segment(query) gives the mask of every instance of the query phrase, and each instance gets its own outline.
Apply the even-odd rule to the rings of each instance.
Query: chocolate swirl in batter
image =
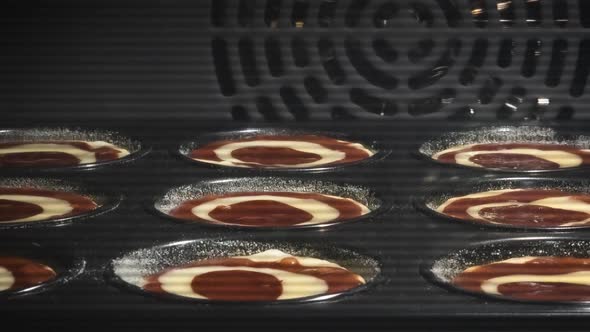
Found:
[[[471,267],[462,272],[451,281],[453,285],[470,291],[522,300],[539,301],[590,301],[590,259],[586,258],[560,257],[519,257],[489,264]]]
[[[590,194],[574,193],[557,190],[541,189],[511,189],[486,192],[451,198],[437,208],[437,211],[451,217],[481,223],[511,225],[511,226],[544,228],[545,227],[562,227],[581,226],[590,224]]]
[[[238,192],[220,195],[209,195],[198,199],[185,201],[170,211],[169,215],[180,219],[252,227],[285,227],[297,225],[316,224],[348,220],[359,217],[370,212],[367,207],[351,199],[315,193],[275,192]]]
[[[94,210],[99,206],[91,199],[85,196],[74,193],[33,188],[22,188],[0,187],[0,223],[17,222],[27,222],[40,221],[57,218],[64,218],[79,215]]]
[[[14,291],[28,288],[50,281],[56,277],[55,271],[49,267],[36,261],[25,258],[12,256],[0,256],[0,291]]]
[[[20,142],[6,142],[0,143],[0,167],[4,166],[13,167],[61,167],[115,160],[123,157],[129,154],[129,151],[106,142],[67,141],[42,141]]]
[[[150,292],[161,293],[169,293],[181,296],[204,299],[226,301],[267,301],[284,300],[318,295],[339,293],[352,289],[365,283],[363,278],[336,264],[326,261],[310,258],[292,256],[277,250],[270,250],[251,256],[207,259],[168,269],[156,274],[145,277],[144,289]]]
[[[311,167],[335,165],[360,161],[370,157],[375,153],[360,144],[317,135],[260,135],[246,138],[213,142],[192,150],[189,154],[190,158],[203,162],[236,167],[274,168],[307,168]]]
[[[482,167],[494,169],[525,170],[552,170],[562,168],[567,168],[590,164],[590,150],[585,150],[571,146],[555,144],[531,143],[491,143],[487,144],[475,144],[450,148],[435,154],[432,158],[444,163],[457,164],[474,167]]]

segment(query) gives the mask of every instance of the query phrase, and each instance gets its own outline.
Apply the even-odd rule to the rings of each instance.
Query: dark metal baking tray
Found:
[[[252,322],[286,325],[291,328],[357,330],[379,327],[390,330],[428,325],[437,329],[467,325],[475,329],[520,330],[540,321],[548,329],[558,329],[579,318],[588,318],[588,308],[557,305],[533,305],[489,301],[446,291],[421,277],[420,263],[480,241],[528,236],[553,237],[552,233],[483,229],[424,215],[411,204],[411,196],[419,196],[435,183],[454,183],[455,187],[473,179],[493,178],[501,174],[438,166],[412,155],[424,141],[451,131],[493,125],[538,124],[590,134],[587,121],[565,121],[589,119],[587,88],[589,7],[586,0],[542,1],[542,21],[535,19],[526,1],[512,1],[514,11],[497,12],[496,1],[484,1],[487,16],[471,17],[471,0],[398,0],[399,12],[391,19],[378,15],[386,1],[340,0],[328,16],[331,0],[308,2],[304,28],[294,26],[293,8],[301,1],[177,0],[164,3],[158,0],[36,1],[24,5],[9,4],[0,12],[1,68],[0,110],[3,128],[42,127],[83,127],[118,131],[153,148],[151,153],[129,163],[109,165],[88,171],[73,170],[52,172],[50,176],[88,183],[97,190],[126,196],[117,209],[91,219],[62,227],[1,231],[0,240],[4,244],[42,242],[45,247],[65,247],[71,255],[87,260],[86,271],[73,281],[40,293],[0,303],[1,315],[44,329],[51,323],[58,329],[101,326],[110,329],[152,328],[161,331],[177,327],[193,330],[206,326],[206,322],[233,325],[237,330]],[[376,189],[394,208],[369,222],[359,221],[321,232],[315,230],[263,232],[239,231],[175,224],[147,212],[143,204],[169,188],[229,176],[218,170],[187,163],[170,155],[181,143],[207,133],[263,127],[339,132],[377,139],[393,152],[378,164],[350,166],[319,175],[280,173],[284,176],[357,184]],[[289,306],[235,307],[168,302],[124,291],[107,283],[103,274],[111,259],[131,250],[184,240],[225,237],[329,243],[358,249],[380,260],[384,281],[374,287],[337,301]],[[588,178],[589,172],[575,169],[541,177]],[[461,80],[464,72],[476,74],[468,85]],[[577,231],[566,234],[582,238],[590,237],[587,232]],[[418,74],[428,85],[412,80]],[[398,79],[394,89],[389,75]],[[39,171],[33,175],[43,177],[50,174]],[[232,172],[231,177],[251,175]],[[391,44],[396,54],[386,50]]]
[[[498,317],[587,317],[587,306],[535,305],[486,300],[450,292],[431,283],[420,275],[419,267],[422,262],[481,241],[531,236],[554,237],[565,233],[536,232],[484,229],[465,224],[450,222],[426,215],[416,209],[410,198],[429,192],[432,183],[451,183],[455,187],[482,177],[482,172],[444,167],[416,158],[412,153],[425,139],[448,131],[461,129],[462,125],[431,124],[419,122],[407,122],[394,124],[373,122],[339,123],[338,130],[372,136],[394,151],[389,157],[371,166],[352,165],[333,172],[318,174],[281,173],[281,176],[303,179],[316,179],[362,185],[376,190],[382,199],[394,207],[389,212],[377,215],[372,221],[360,221],[321,231],[313,230],[265,232],[211,228],[196,224],[189,227],[168,221],[146,211],[144,203],[171,187],[228,176],[222,171],[184,162],[167,153],[186,137],[198,133],[211,132],[211,128],[242,130],[248,126],[227,122],[203,122],[186,124],[151,122],[141,123],[119,121],[114,129],[138,137],[154,148],[151,153],[130,163],[105,167],[91,171],[52,172],[52,176],[62,176],[71,179],[84,179],[107,191],[123,194],[126,198],[117,209],[84,222],[56,228],[3,231],[1,239],[4,244],[36,240],[55,246],[63,245],[72,246],[73,254],[88,261],[86,271],[74,281],[39,294],[22,297],[4,307],[12,314],[19,315],[33,308],[54,307],[52,314],[57,316],[75,313],[81,316],[114,318],[121,314],[128,315],[130,321],[137,321],[148,312],[160,317],[172,315],[183,322],[216,320],[229,315],[244,320],[262,315],[270,319],[288,318],[295,309],[299,315],[335,320],[372,317],[376,319],[407,319],[477,317],[482,319]],[[123,290],[109,283],[104,276],[110,260],[132,250],[185,240],[220,238],[224,237],[257,240],[299,241],[357,249],[380,261],[382,281],[363,291],[332,301],[306,304],[257,306],[223,306],[167,301]],[[318,123],[269,125],[276,128],[304,128],[308,131],[333,129],[333,123]],[[584,123],[560,124],[561,129],[583,130]],[[590,238],[587,232],[576,231],[565,234],[576,238]],[[588,175],[579,171],[559,174],[574,179]],[[94,122],[95,127],[114,126],[108,122]],[[484,177],[505,177],[506,173],[490,174]]]

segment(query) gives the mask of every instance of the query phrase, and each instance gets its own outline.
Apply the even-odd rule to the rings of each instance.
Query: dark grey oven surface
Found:
[[[448,291],[427,281],[419,272],[421,262],[482,241],[526,237],[555,237],[590,238],[586,230],[563,233],[496,230],[442,220],[420,212],[411,201],[433,187],[456,186],[485,176],[505,178],[506,174],[444,167],[413,156],[422,142],[451,131],[493,124],[539,125],[589,134],[586,83],[590,68],[590,5],[583,0],[513,1],[498,11],[496,1],[440,0],[382,1],[373,0],[305,1],[294,0],[222,1],[67,1],[34,1],[1,10],[3,54],[0,58],[2,128],[62,126],[116,130],[151,147],[151,153],[130,163],[89,170],[23,172],[2,170],[1,176],[49,177],[85,181],[103,190],[125,195],[117,210],[67,226],[1,231],[0,240],[5,246],[14,243],[37,243],[64,249],[87,262],[85,271],[73,281],[47,291],[0,302],[3,313],[19,318],[33,312],[40,319],[83,318],[167,327],[165,322],[186,327],[192,322],[212,320],[230,323],[291,318],[303,326],[317,319],[345,322],[411,319],[421,323],[465,319],[511,319],[588,317],[588,305],[521,304],[483,299]],[[341,132],[378,140],[393,153],[380,162],[316,174],[284,172],[279,176],[327,180],[364,185],[380,192],[393,209],[371,220],[348,224],[322,232],[313,230],[260,232],[228,230],[175,223],[148,212],[146,203],[168,188],[202,180],[270,175],[266,172],[228,172],[188,163],[172,153],[180,143],[206,133],[255,127],[284,128]],[[104,274],[110,260],[130,250],[187,239],[211,238],[266,239],[328,243],[353,248],[378,259],[382,265],[381,279],[362,292],[327,302],[268,306],[188,304],[154,298],[120,289],[107,281]],[[546,178],[588,178],[585,170],[542,175]]]

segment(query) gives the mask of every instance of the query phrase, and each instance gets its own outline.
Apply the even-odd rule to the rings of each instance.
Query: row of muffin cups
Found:
[[[361,164],[368,165],[380,161],[391,154],[391,147],[378,140],[335,132],[269,128],[257,128],[204,134],[181,143],[169,151],[172,155],[203,167],[212,167],[222,171],[238,171],[306,173],[327,172]],[[561,133],[549,127],[525,126],[502,126],[500,127],[485,127],[448,133],[428,140],[410,152],[415,157],[443,166],[484,171],[491,169],[496,172],[541,173],[578,170],[588,167],[590,163],[590,137],[577,133]],[[12,145],[40,141],[72,141],[102,143],[94,149],[109,148],[120,149],[121,154],[106,160],[98,160],[81,162],[77,165],[26,165],[26,161],[15,162],[9,158],[0,157],[0,169],[6,171],[92,169],[112,164],[129,162],[144,156],[151,151],[151,147],[138,140],[110,131],[57,128],[40,128],[38,129],[18,129],[0,130],[0,156],[11,153]],[[552,156],[547,152],[558,153],[561,151],[545,151],[543,147],[536,146],[526,147],[518,146],[509,148],[517,151],[536,149],[549,164],[540,169],[531,168],[524,164],[507,167],[491,167],[464,160],[466,162],[449,162],[449,157],[463,155],[474,157],[473,153],[479,152],[480,156],[493,156],[495,151],[478,151],[484,148],[489,148],[489,144],[509,145],[515,142],[519,144],[559,145],[578,150],[568,154],[579,154],[579,162],[575,164],[550,162],[550,159],[564,156]],[[310,161],[285,165],[260,164],[252,161],[248,162],[257,152],[248,149],[272,149],[268,154],[281,153],[277,150],[290,148],[288,137],[301,137],[300,146],[294,148],[299,154],[298,158]],[[317,153],[321,160],[311,161],[310,151],[326,142],[332,146],[342,143],[347,148],[369,153],[339,160],[332,155],[324,158],[323,152],[330,153],[322,146]],[[232,160],[215,160],[222,154]],[[243,160],[232,155],[237,153],[243,156]],[[42,147],[48,152],[56,152],[47,147]],[[305,142],[305,138],[313,141]],[[259,141],[267,141],[263,145]]]
[[[313,299],[324,299],[359,290],[363,288],[366,280],[371,283],[379,270],[378,262],[351,250],[328,247],[320,250],[317,246],[304,246],[279,242],[265,245],[261,242],[233,240],[232,246],[241,253],[245,255],[249,251],[254,255],[252,259],[262,259],[260,251],[263,248],[269,249],[272,255],[276,255],[278,248],[282,248],[290,254],[281,253],[282,257],[280,264],[287,264],[278,273],[289,278],[282,280],[279,285],[282,293],[281,303],[286,302],[292,298],[298,302]],[[321,195],[327,197],[353,201],[353,198],[336,197],[340,192],[344,192],[348,196],[359,196],[354,202],[362,200],[367,211],[358,216],[344,220],[342,223],[368,218],[386,210],[386,206],[373,192],[366,188],[357,186],[340,185],[323,181],[307,181],[303,182],[293,179],[281,179],[265,177],[251,178],[223,179],[211,181],[205,181],[172,189],[146,204],[149,211],[161,216],[171,217],[170,209],[179,203],[183,198],[217,194],[226,195],[243,187],[242,191],[255,192],[272,190],[300,194]],[[25,171],[35,171],[41,169],[92,169],[112,163],[129,161],[146,154],[149,149],[130,141],[107,134],[103,132],[87,132],[64,130],[53,131],[45,129],[44,130],[32,131],[32,135],[23,134],[22,131],[10,131],[8,137],[21,136],[16,142],[26,146],[20,150],[30,149],[29,142],[34,141],[42,141],[33,148],[53,149],[52,144],[65,142],[80,141],[92,140],[89,145],[93,146],[96,139],[109,142],[123,142],[109,147],[113,149],[124,147],[126,152],[124,156],[107,162],[87,163],[83,165],[58,165],[54,168],[49,165],[32,165],[46,167],[22,167],[28,160],[24,159],[15,161],[9,158],[2,161],[16,167],[10,170]],[[18,179],[4,179],[4,187],[25,188],[43,191],[50,196],[47,191],[54,190],[70,193],[74,192],[91,197],[93,202],[97,203],[97,208],[79,213],[53,218],[48,218],[35,222],[26,222],[29,218],[23,218],[14,223],[2,223],[1,227],[16,228],[41,227],[62,225],[91,217],[115,209],[121,201],[122,197],[115,197],[87,190],[83,185],[45,179],[39,180],[20,178]],[[24,261],[10,257],[2,257],[10,265],[35,270],[42,274],[48,275],[48,279],[34,285],[6,292],[0,289],[0,294],[11,296],[24,294],[45,289],[68,280],[82,272],[83,263],[62,264],[52,263],[56,269],[31,260]],[[219,255],[208,258],[215,259],[221,256],[226,257],[231,254],[232,249],[218,241],[203,240],[191,242],[198,243],[199,248],[208,243],[207,250],[197,252],[196,247],[190,250],[184,249],[166,257],[162,251],[189,247],[188,242],[177,243],[141,251],[144,253],[160,251],[157,255],[158,259],[150,261],[159,264],[175,262],[179,264],[185,263],[184,259],[189,259],[193,262],[206,258],[200,256],[214,252]],[[155,272],[152,267],[139,264],[145,261],[145,256],[125,267],[123,262],[133,254],[131,253],[112,262],[109,280],[122,281],[122,285],[131,286],[135,280],[143,280],[147,271]],[[317,268],[320,277],[288,272],[303,261],[307,264],[320,264]],[[191,141],[180,145],[174,154],[191,161],[196,160],[188,156],[194,149],[195,142]],[[0,270],[0,277],[7,279],[13,278],[12,283],[22,283],[26,276],[21,270],[15,269],[16,274],[7,274]],[[358,263],[351,264],[356,268],[352,272],[334,262],[346,259],[357,260],[363,259],[364,264]],[[290,171],[298,171],[302,170],[316,172],[333,170],[341,166],[327,167],[308,167],[300,169],[296,167],[288,167]],[[334,220],[305,226],[301,228],[328,227],[341,223]],[[262,134],[281,135],[286,131],[265,130],[256,132]],[[352,286],[343,288],[338,285],[338,280],[347,279]],[[373,161],[383,156],[381,150],[367,158]],[[313,283],[304,285],[298,284],[302,276],[306,277],[308,282]],[[252,135],[252,130],[246,130],[232,135]],[[12,199],[21,194],[28,194],[19,192],[15,193],[5,192]],[[14,144],[10,143],[2,147],[14,150]],[[295,257],[296,253],[307,253],[311,256]],[[310,288],[315,288],[315,290],[301,293],[301,289]],[[209,293],[220,292],[209,286]],[[321,257],[329,259],[329,261],[320,260],[312,257]],[[331,271],[325,278],[321,278],[321,273],[325,273]],[[16,200],[12,205],[27,203]],[[346,142],[330,138],[335,143]],[[341,274],[340,279],[334,279],[336,274]],[[171,292],[160,292],[163,297]],[[222,246],[223,250],[215,249],[215,246]],[[53,274],[53,278],[49,278],[48,270]],[[133,273],[142,269],[139,276]],[[261,269],[272,274],[277,272],[270,273],[270,269]],[[178,218],[170,218],[175,220],[188,221]],[[294,135],[295,131],[289,131],[289,135]],[[145,291],[145,287],[134,284]],[[263,285],[268,289],[271,284]],[[253,279],[260,279],[260,274]],[[310,267],[301,266],[304,270]],[[325,290],[324,284],[330,287]],[[215,141],[216,134],[211,137]],[[224,271],[208,271],[214,273]],[[245,268],[235,268],[240,271]],[[299,228],[296,226],[288,228]]]
[[[170,204],[164,203],[162,202],[169,200],[171,196],[174,197],[178,197],[179,193],[183,193],[190,192],[191,188],[192,187],[188,186],[180,190],[179,191],[177,187],[177,191],[172,193],[168,192],[169,196],[162,201],[157,201],[154,205],[157,212],[162,213],[162,208]],[[379,203],[377,207],[373,204],[373,210],[372,214],[378,210],[382,210],[384,209],[384,205],[380,204]],[[222,180],[217,183],[214,183],[215,185],[216,186],[220,184],[226,183],[226,185],[229,184],[227,180]],[[368,276],[364,279],[366,280],[370,280],[374,279],[374,276]],[[263,186],[268,186],[268,184],[273,182],[276,180],[269,180],[271,181],[264,184],[263,182]],[[293,183],[288,183],[287,181],[287,186],[285,187],[292,188]],[[428,206],[428,209],[432,207],[432,202],[427,202],[431,204],[429,207],[428,204],[424,204],[424,206]],[[264,183],[264,179],[255,179],[258,181],[263,181]],[[228,185],[231,189],[232,184],[231,186],[231,181],[229,181],[230,184]],[[237,183],[244,182],[239,180]],[[368,192],[366,191],[363,193],[365,194]],[[378,201],[379,200],[372,202],[374,203]]]
[[[185,264],[191,260],[212,258],[227,255],[247,255],[269,248],[280,248],[294,255],[304,253],[312,257],[321,257],[337,263],[363,277],[367,284],[348,292],[326,296],[316,296],[287,302],[293,302],[325,299],[334,296],[353,293],[379,281],[380,261],[368,255],[360,254],[358,249],[335,248],[329,245],[321,248],[313,244],[291,244],[283,242],[265,243],[235,239],[206,240],[184,241],[131,252],[113,261],[107,272],[108,279],[123,288],[146,292],[137,283],[138,278],[172,266]],[[490,241],[457,251],[436,259],[428,259],[421,264],[421,272],[428,280],[447,288],[466,292],[452,285],[451,280],[460,272],[471,266],[497,261],[521,255],[525,256],[554,255],[580,257],[587,257],[590,242],[576,237],[560,236],[544,236]],[[482,189],[514,187],[543,188],[550,186],[572,190],[583,188],[581,182],[549,179],[500,178],[489,181],[472,181],[475,188]],[[58,282],[49,283],[48,286],[62,283],[79,273],[84,262],[71,257],[72,261],[66,263],[72,266],[61,275]],[[433,207],[427,205],[440,200],[439,192],[431,191],[429,200],[417,200],[413,201],[425,212]],[[257,178],[241,178],[236,180],[240,183],[244,181],[261,182],[266,184],[277,179]],[[283,179],[285,184],[295,185],[294,179]],[[164,297],[180,299],[177,295],[160,294]],[[313,182],[321,187],[327,182]],[[172,193],[178,194],[179,187],[171,190]],[[434,209],[426,212],[434,216]],[[198,299],[189,299],[193,301],[203,301]],[[43,249],[40,252],[52,252]],[[67,256],[60,256],[61,261]],[[490,296],[505,299],[501,296]],[[581,301],[570,301],[577,304]],[[475,292],[468,292],[480,296]],[[205,184],[216,183],[212,181]],[[20,290],[17,294],[24,293]],[[228,180],[216,180],[222,182]]]
[[[350,289],[311,296],[302,296],[292,300],[280,300],[285,303],[326,299],[358,291],[375,282],[380,270],[378,260],[362,254],[357,250],[331,246],[320,247],[316,245],[287,241],[276,241],[266,244],[259,241],[217,240],[185,241],[132,252],[114,260],[108,269],[107,278],[115,284],[127,289],[139,290],[146,294],[150,294],[138,281],[147,276],[148,272],[155,273],[174,266],[181,266],[191,262],[206,259],[213,259],[230,255],[247,255],[259,253],[263,250],[281,250],[292,256],[305,254],[304,259],[315,257],[340,266],[361,278],[364,282]],[[172,217],[166,212],[188,198],[194,198],[198,195],[223,194],[233,191],[264,189],[285,192],[305,192],[326,194],[332,196],[337,195],[360,201],[371,209],[368,214],[342,221],[306,226],[293,226],[286,229],[302,228],[315,229],[324,229],[343,224],[371,219],[388,210],[390,206],[382,200],[379,194],[363,186],[340,184],[319,180],[270,177],[243,177],[230,179],[225,178],[198,182],[193,184],[172,188],[165,193],[145,201],[146,210],[156,215],[187,224],[234,228],[238,226],[202,223]],[[80,184],[67,181],[25,178],[3,179],[3,188],[10,186],[75,192],[91,197],[100,207],[85,214],[34,222],[3,224],[4,228],[42,228],[65,225],[87,220],[115,209],[120,204],[122,197],[99,192]],[[29,287],[7,291],[0,290],[0,297],[9,297],[37,292],[64,283],[82,272],[83,260],[65,255],[60,257],[59,261],[43,255],[53,249],[39,248],[33,246],[34,251],[24,250],[25,257],[33,258],[37,257],[35,263],[47,266],[56,272],[55,278]],[[183,298],[164,292],[159,292],[162,297]],[[2,251],[4,255],[15,251],[8,247]],[[268,230],[269,228],[250,228]],[[0,266],[4,262],[0,258]]]
[[[103,267],[104,277],[109,283],[121,289],[147,296],[178,301],[202,303],[234,303],[255,302],[260,304],[299,303],[340,298],[380,285],[387,280],[387,276],[381,274],[382,266],[380,260],[358,248],[349,248],[328,243],[320,245],[303,240],[299,241],[297,237],[289,240],[246,240],[242,237],[224,237],[179,241],[132,251],[112,260],[108,265]],[[145,289],[146,279],[174,267],[186,265],[196,261],[203,261],[225,257],[243,257],[257,254],[270,250],[277,250],[299,257],[319,257],[329,262],[334,263],[363,278],[364,282],[341,291],[286,299],[256,301],[207,299],[188,297],[185,292],[180,295],[170,292],[155,292]],[[566,304],[588,305],[588,300],[547,300],[511,298],[501,294],[489,294],[455,286],[452,281],[464,271],[474,267],[521,257],[547,257],[580,258],[588,259],[590,248],[590,240],[572,235],[559,236],[527,236],[478,242],[441,256],[424,258],[418,270],[426,280],[453,292],[475,296],[485,299],[527,303]],[[55,274],[43,282],[9,292],[3,292],[1,296],[8,299],[18,296],[34,294],[43,291],[47,291],[71,281],[83,273],[86,263],[83,258],[73,256],[61,246],[59,250],[36,243],[22,243],[16,247],[12,244],[0,246],[4,254],[31,259],[38,264],[50,267]],[[578,292],[578,296],[586,296],[586,292]]]
[[[182,223],[224,228],[235,228],[259,230],[325,229],[349,223],[372,219],[392,209],[393,202],[384,198],[384,193],[364,185],[359,185],[306,178],[282,177],[272,176],[266,177],[250,176],[248,177],[233,177],[204,180],[189,184],[170,188],[143,203],[146,210],[154,215]],[[340,220],[336,219],[321,223],[267,226],[259,226],[227,222],[215,222],[198,218],[191,219],[171,214],[173,210],[187,201],[198,200],[209,197],[221,197],[244,192],[263,193],[304,193],[324,195],[355,201],[368,208],[366,213]],[[528,230],[563,231],[590,228],[590,223],[583,222],[576,225],[562,226],[539,222],[539,224],[527,223],[518,224],[510,221],[504,223],[462,218],[441,211],[440,207],[454,199],[465,197],[475,194],[501,192],[512,190],[557,190],[570,195],[590,195],[590,182],[581,180],[534,177],[501,177],[488,179],[455,180],[424,186],[425,194],[411,197],[411,201],[417,209],[428,215],[450,221],[484,227]],[[12,188],[16,190],[26,188],[54,194],[67,193],[79,195],[92,201],[96,206],[90,210],[33,221],[0,222],[0,229],[37,228],[51,226],[60,226],[106,213],[117,208],[123,199],[122,195],[104,192],[83,183],[54,178],[28,178],[21,177],[0,179],[0,186],[6,195]]]
[[[378,141],[335,132],[268,128],[257,128],[204,134],[192,139],[182,141],[169,151],[170,156],[204,167],[215,168],[220,170],[244,172],[249,170],[258,171],[315,173],[332,171],[347,167],[380,161],[391,152]],[[35,129],[10,129],[0,130],[0,170],[7,172],[28,172],[70,170],[93,170],[111,165],[128,163],[141,158],[150,153],[152,148],[139,139],[123,135],[117,131],[71,128],[37,128]],[[246,150],[260,147],[275,149],[269,153],[280,153],[279,149],[289,149],[288,144],[302,143],[295,148],[301,160],[310,160],[311,150],[317,149],[322,160],[273,166],[269,164],[250,162],[232,156],[237,153],[241,153],[245,159],[251,158],[257,153]],[[321,153],[339,152],[322,147],[326,143],[333,147],[340,144],[342,149],[357,150],[368,154],[338,159],[333,156],[326,156]],[[50,153],[59,153],[63,147],[53,145],[77,143],[77,146],[67,146],[69,155],[76,152],[79,160],[75,163],[71,160],[59,160]],[[43,160],[36,160],[32,157],[21,160],[4,156],[18,153],[22,154],[31,152],[45,153]],[[211,155],[225,153],[232,161],[220,162],[208,157]],[[225,146],[220,149],[216,144],[221,142],[230,143],[238,142],[232,150],[224,151]],[[84,160],[80,152],[94,152],[97,157],[93,160]],[[267,146],[256,146],[260,141],[276,140]],[[282,140],[289,137],[299,137],[298,141]],[[109,156],[107,152],[119,152]],[[85,143],[86,147],[78,145]],[[100,151],[106,149],[110,151]]]

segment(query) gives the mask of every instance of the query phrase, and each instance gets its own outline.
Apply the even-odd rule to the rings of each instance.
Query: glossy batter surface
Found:
[[[189,154],[190,158],[203,162],[227,166],[261,168],[305,168],[343,164],[359,161],[370,157],[375,153],[360,144],[318,135],[260,135],[241,139],[217,141],[192,150]]]
[[[484,192],[451,198],[438,207],[437,211],[448,216],[479,223],[496,224],[524,227],[565,227],[582,226],[590,224],[590,194],[580,193],[572,193],[560,190],[540,189],[509,189]]]
[[[586,258],[560,257],[519,257],[484,265],[470,267],[455,277],[452,281],[454,285],[467,290],[487,294],[523,300],[540,301],[590,301],[590,259]]]
[[[0,187],[0,223],[19,222],[28,222],[41,221],[50,219],[70,217],[86,213],[94,210],[99,207],[93,200],[86,196],[74,193],[31,188],[22,188]]]
[[[571,146],[555,144],[531,143],[488,143],[486,144],[476,144],[453,147],[434,154],[432,158],[444,163],[456,164],[473,167],[481,167],[493,169],[520,170],[552,170],[562,168],[568,168],[581,166],[590,164],[590,150],[576,148]]]
[[[0,256],[0,291],[14,291],[31,287],[44,283],[53,279],[56,277],[55,271],[50,267],[36,261],[21,257],[13,256]]]
[[[123,157],[129,155],[129,151],[107,142],[99,141],[37,141],[33,142],[4,142],[0,143],[0,167],[4,166],[15,167],[60,167],[71,166],[115,160]]]
[[[366,206],[351,199],[328,195],[313,193],[275,192],[239,192],[221,195],[209,195],[198,199],[185,201],[169,212],[170,215],[181,219],[251,227],[282,227],[317,224],[347,220],[359,217],[370,212]]]
[[[362,277],[334,263],[314,258],[293,256],[277,250],[268,250],[254,255],[210,259],[198,261],[181,266],[171,268],[156,274],[145,277],[143,288],[151,292],[172,294],[185,297],[224,301],[271,301],[293,299],[324,294],[330,294],[343,292],[366,283]]]

